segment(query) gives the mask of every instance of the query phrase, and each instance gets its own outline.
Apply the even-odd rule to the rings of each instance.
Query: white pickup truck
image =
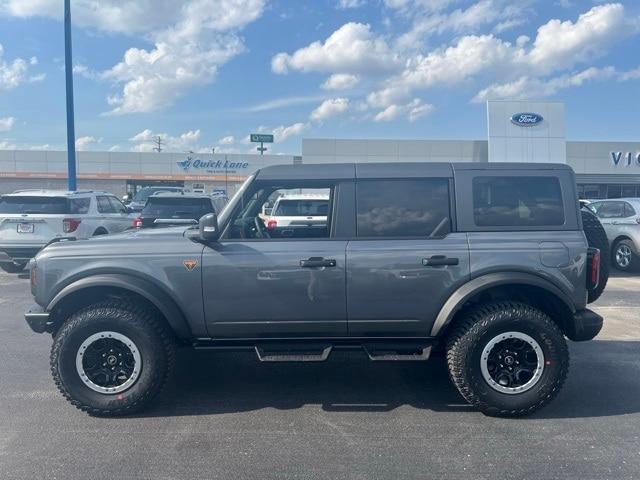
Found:
[[[128,209],[116,196],[105,192],[90,191],[22,190],[0,196],[0,268],[9,273],[19,273],[30,260],[47,244],[61,238],[85,239],[93,236],[120,232],[131,227],[133,218]]]

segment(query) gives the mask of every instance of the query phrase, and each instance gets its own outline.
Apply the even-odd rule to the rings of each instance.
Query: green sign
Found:
[[[274,136],[271,134],[250,134],[250,141],[254,143],[273,143],[274,141]]]

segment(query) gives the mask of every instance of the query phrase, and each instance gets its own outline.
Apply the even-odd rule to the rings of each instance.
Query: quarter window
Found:
[[[485,176],[473,178],[474,221],[477,226],[488,227],[509,227],[552,226],[563,225],[565,220],[561,189],[558,179],[553,177],[502,177]]]
[[[431,238],[444,236],[451,231],[451,224],[449,202],[449,180],[444,178],[426,179],[368,180],[359,181],[356,186],[357,214],[357,237],[408,237]]]

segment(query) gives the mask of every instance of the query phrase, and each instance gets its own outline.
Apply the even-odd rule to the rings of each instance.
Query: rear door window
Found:
[[[374,237],[401,238],[405,237],[428,238],[442,237],[451,231],[449,188],[449,180],[445,178],[423,179],[363,180],[356,182],[357,219],[357,237]]]
[[[76,198],[69,200],[69,214],[88,214],[90,207],[91,198]]]
[[[594,206],[597,216],[604,219],[611,218],[624,218],[625,202],[617,201],[613,201],[611,202],[602,202]]]
[[[97,198],[97,202],[98,212],[104,214],[109,214],[116,213],[115,208],[114,210],[113,206],[109,200],[109,197],[105,196],[98,196]]]
[[[67,199],[63,197],[31,196],[4,196],[0,198],[0,214],[65,214],[69,213],[69,205]]]
[[[563,225],[565,221],[562,193],[559,180],[554,177],[519,177],[497,176],[482,176],[473,179],[474,222],[477,226],[486,227],[509,227],[556,226]]]

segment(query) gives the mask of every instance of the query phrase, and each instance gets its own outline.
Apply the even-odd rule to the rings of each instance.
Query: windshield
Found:
[[[150,197],[146,205],[142,211],[142,216],[150,216],[164,218],[191,218],[198,219],[205,214],[213,212],[214,209],[210,200],[205,198],[188,198],[156,197]]]
[[[69,207],[67,199],[63,197],[13,196],[5,196],[0,198],[0,213],[11,214],[64,214],[69,213]]]
[[[328,212],[328,207],[329,201],[320,199],[309,200],[303,199],[283,199],[279,201],[273,214],[275,216],[326,216]]]

